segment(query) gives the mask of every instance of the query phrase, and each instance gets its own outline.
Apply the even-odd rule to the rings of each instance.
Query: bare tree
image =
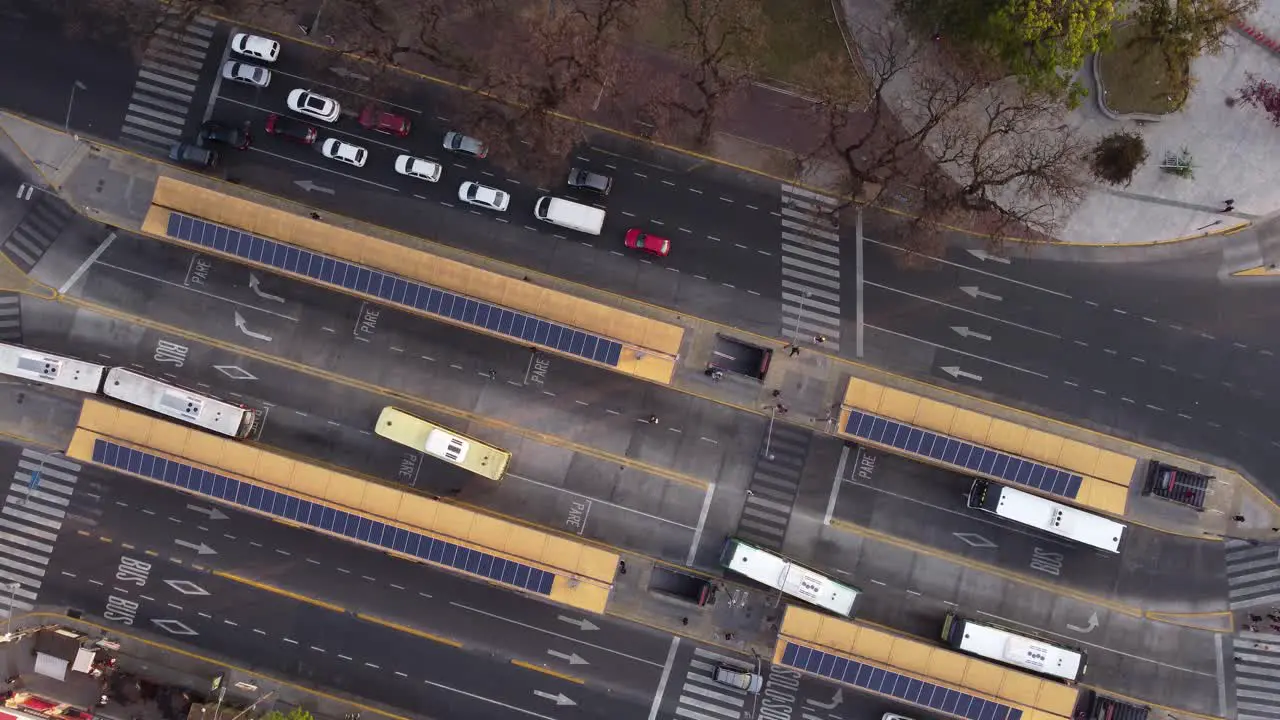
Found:
[[[673,97],[671,107],[697,123],[695,141],[702,146],[710,140],[721,109],[727,100],[740,90],[757,66],[758,55],[764,44],[765,17],[759,0],[678,0],[677,5],[684,34],[676,48],[688,65],[682,76],[697,93],[696,98],[691,100]]]

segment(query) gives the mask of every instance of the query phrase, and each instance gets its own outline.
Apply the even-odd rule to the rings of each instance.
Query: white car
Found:
[[[334,122],[339,116],[341,109],[339,104],[336,100],[302,89],[293,89],[287,97],[287,106],[295,112],[327,122]]]
[[[473,182],[463,182],[459,189],[458,196],[461,201],[489,209],[502,212],[507,210],[510,199],[510,195],[502,191]]]
[[[427,160],[407,155],[398,155],[394,167],[397,173],[430,182],[437,182],[442,174],[442,168],[440,164]]]
[[[264,61],[269,63],[277,61],[280,51],[280,43],[271,39],[245,33],[238,33],[232,38],[231,49],[238,54]]]
[[[363,167],[367,160],[367,152],[364,148],[333,138],[328,138],[322,143],[321,152],[326,157],[358,167]]]
[[[224,79],[264,88],[270,84],[272,75],[271,71],[261,67],[237,61],[231,60],[223,64],[222,75]]]

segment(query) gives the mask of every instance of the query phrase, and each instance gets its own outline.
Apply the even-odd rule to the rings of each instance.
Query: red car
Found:
[[[672,242],[668,239],[648,234],[638,228],[628,230],[625,239],[625,244],[628,248],[640,250],[647,253],[662,257],[668,256]]]
[[[270,114],[266,121],[265,130],[267,134],[286,138],[299,143],[307,145],[313,144],[317,138],[317,129],[293,119],[276,114]]]
[[[411,121],[406,117],[378,109],[375,105],[370,104],[363,109],[359,117],[359,124],[366,129],[401,137],[407,136],[411,129]]]

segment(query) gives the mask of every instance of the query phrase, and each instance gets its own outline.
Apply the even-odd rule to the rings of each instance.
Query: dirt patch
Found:
[[[1112,48],[1098,56],[1098,71],[1105,94],[1103,99],[1107,108],[1118,114],[1139,113],[1158,115],[1177,112],[1186,101],[1189,88],[1188,67],[1184,64],[1170,68],[1159,50],[1148,45],[1130,42],[1139,33],[1136,23],[1116,28],[1112,37]]]

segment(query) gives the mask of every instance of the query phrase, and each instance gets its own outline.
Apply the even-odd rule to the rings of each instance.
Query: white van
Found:
[[[542,196],[536,203],[534,213],[539,220],[593,235],[599,235],[605,218],[605,211],[591,206],[552,196]]]

